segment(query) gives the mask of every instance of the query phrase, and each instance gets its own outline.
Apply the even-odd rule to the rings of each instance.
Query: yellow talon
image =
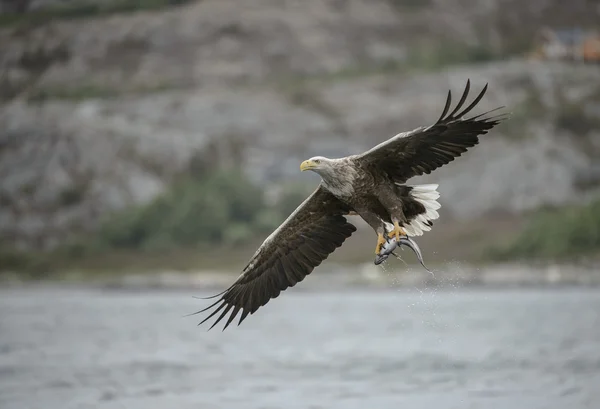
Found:
[[[377,245],[376,244],[375,254],[378,255],[380,254],[382,246],[386,243],[386,240],[382,234],[378,234]]]
[[[395,236],[396,240],[400,240],[400,236],[406,236],[406,232],[400,227],[397,221],[395,221],[394,224],[394,228],[388,235],[389,238],[391,238]]]

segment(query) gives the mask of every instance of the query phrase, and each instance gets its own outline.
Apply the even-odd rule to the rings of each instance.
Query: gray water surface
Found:
[[[600,409],[600,290],[578,290],[452,291],[416,290],[363,291],[315,293],[288,291],[237,327],[233,326],[224,331],[196,326],[199,316],[181,317],[209,304],[191,297],[199,293],[154,291],[134,293],[112,290],[0,290],[0,409],[125,408],[129,409],[278,408],[485,408],[534,409],[539,408]]]

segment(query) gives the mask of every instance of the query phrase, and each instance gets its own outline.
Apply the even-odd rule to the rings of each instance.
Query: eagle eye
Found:
[[[315,163],[318,164],[321,162],[319,159],[314,160]]]

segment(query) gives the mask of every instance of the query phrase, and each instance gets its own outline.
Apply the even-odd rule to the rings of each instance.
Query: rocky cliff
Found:
[[[463,219],[496,213],[512,213],[581,200],[599,191],[600,175],[600,67],[570,63],[529,61],[514,51],[534,37],[536,24],[570,21],[592,24],[600,18],[600,10],[588,1],[563,2],[538,0],[526,4],[509,0],[470,1],[371,1],[367,0],[245,1],[206,0],[158,10],[71,20],[57,19],[39,24],[11,23],[0,29],[0,238],[22,247],[50,247],[76,231],[93,229],[106,213],[155,198],[192,158],[209,153],[215,164],[228,162],[243,166],[254,181],[261,183],[294,179],[317,183],[314,175],[299,175],[298,162],[313,155],[339,156],[359,152],[400,132],[433,122],[441,111],[448,88],[460,94],[468,77],[476,89],[489,82],[489,90],[480,110],[504,106],[513,116],[464,157],[420,181],[439,182],[446,216]]]

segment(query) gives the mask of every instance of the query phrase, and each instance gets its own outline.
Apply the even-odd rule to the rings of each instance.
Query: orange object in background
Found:
[[[548,28],[544,28],[539,31],[534,40],[534,48],[530,54],[530,57],[536,59],[556,60],[573,61],[600,62],[600,34],[596,31],[586,31],[580,28],[561,29],[555,30]]]
[[[587,62],[600,62],[600,35],[594,35],[587,37],[584,41],[582,46],[583,50],[583,60]]]

